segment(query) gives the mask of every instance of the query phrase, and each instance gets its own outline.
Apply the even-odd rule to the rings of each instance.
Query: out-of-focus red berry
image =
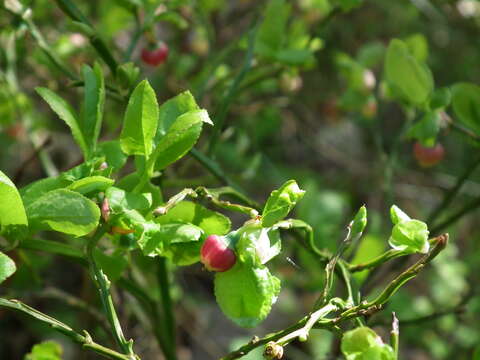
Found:
[[[435,165],[443,159],[445,155],[445,150],[443,146],[439,143],[432,147],[427,147],[423,146],[419,141],[414,144],[414,155],[418,163],[423,167],[430,167]]]
[[[157,66],[165,62],[168,56],[169,50],[167,45],[163,42],[159,42],[156,48],[152,49],[148,48],[143,48],[141,52],[141,57],[144,63],[153,66]]]

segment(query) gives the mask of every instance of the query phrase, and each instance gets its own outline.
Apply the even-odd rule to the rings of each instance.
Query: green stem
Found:
[[[349,264],[348,267],[351,272],[357,272],[371,269],[376,268],[386,262],[392,259],[403,256],[410,255],[412,254],[407,252],[398,250],[390,249],[372,260],[365,263],[355,265]],[[438,238],[437,237],[429,239],[430,246],[436,245]]]
[[[176,335],[174,310],[171,297],[170,290],[170,284],[168,274],[167,263],[167,259],[163,257],[159,257],[158,264],[158,281],[160,289],[162,307],[163,309],[163,316],[165,321],[168,349],[166,354],[168,360],[176,360]]]
[[[199,187],[195,190],[199,197],[203,197],[210,201],[214,206],[224,209],[243,213],[253,218],[259,215],[260,205],[253,201],[237,191],[230,187],[223,187],[214,189],[210,189],[203,187]],[[249,205],[247,206],[232,203],[229,201],[222,200],[219,198],[223,195],[230,195]]]
[[[135,31],[134,35],[133,33],[132,39],[126,52],[124,56],[124,62],[128,62],[131,58],[133,52],[143,32],[141,28],[137,28]]]
[[[196,192],[192,189],[188,188],[186,188],[170,198],[165,205],[158,207],[152,212],[156,215],[165,215],[169,210],[177,205],[181,202],[188,196],[194,198],[198,196]]]
[[[266,344],[271,341],[275,341],[302,327],[308,321],[307,316],[299,321],[295,324],[285,329],[268,335],[260,339],[254,338],[248,343],[242,346],[236,350],[221,358],[220,360],[232,360],[240,358],[247,354],[253,350],[258,347]]]
[[[210,189],[203,187],[199,187],[196,189],[186,188],[169,199],[166,204],[156,208],[153,212],[153,214],[158,216],[165,215],[169,210],[177,205],[184,200],[187,196],[195,199],[200,198],[205,199],[213,204],[213,205],[222,209],[240,212],[248,215],[252,218],[258,217],[258,212],[255,208],[238,204],[235,204],[228,201],[221,200],[220,197],[223,194],[229,194],[237,197],[245,202],[251,203],[251,200],[250,200],[230,187],[224,187],[216,189]]]
[[[347,228],[347,234],[345,238],[340,245],[335,255],[331,257],[327,264],[325,268],[325,286],[323,291],[316,303],[315,308],[322,305],[326,304],[329,300],[330,291],[333,286],[333,282],[335,269],[337,263],[351,242],[351,228],[349,225]],[[350,282],[350,278],[349,273],[347,267],[342,272],[342,276],[344,279],[348,289],[349,295],[349,300],[351,301],[351,305],[353,305],[353,295],[351,291]]]
[[[127,341],[124,336],[113,302],[113,300],[109,291],[111,283],[96,262],[94,256],[94,251],[100,239],[107,232],[107,226],[105,223],[97,230],[95,234],[88,242],[86,249],[86,256],[89,262],[89,266],[94,280],[97,286],[105,313],[110,324],[114,336],[117,343],[124,353],[130,355],[130,359],[135,359],[135,355],[133,351],[133,340]]]
[[[238,46],[241,40],[244,38],[245,34],[242,34],[238,39],[233,40],[226,46],[222,49],[220,51],[217,55],[213,56],[213,55],[208,58],[208,63],[205,63],[202,72],[198,75],[193,88],[194,88],[193,92],[195,96],[199,103],[202,101],[203,97],[207,91],[207,88],[209,84],[213,74],[215,74],[215,71]]]
[[[102,313],[85,301],[79,298],[74,296],[69,293],[57,288],[53,287],[48,287],[36,294],[39,298],[48,299],[52,299],[57,300],[73,308],[83,311],[87,313],[108,333],[109,329],[109,324],[103,313]]]
[[[447,243],[448,235],[447,234],[437,237],[436,245],[428,254],[423,257],[416,263],[399,275],[390,283],[386,287],[376,299],[370,302],[363,302],[342,312],[338,317],[329,319],[319,316],[313,324],[309,324],[310,328],[325,328],[336,329],[337,325],[344,321],[371,314],[381,309],[382,305],[390,299],[399,287],[415,277],[422,268],[432,260],[443,250]],[[300,334],[297,330],[305,327],[311,318],[312,314],[303,318],[288,328],[261,338],[256,337],[252,340],[219,360],[231,360],[240,358],[256,348],[273,341],[290,340],[292,332],[297,336]],[[323,311],[327,309],[323,308],[317,311]],[[328,308],[329,312],[335,310]],[[301,335],[305,335],[302,331]]]
[[[8,11],[13,14],[23,23],[46,56],[51,62],[54,66],[62,72],[68,77],[73,80],[77,80],[77,76],[72,72],[62,62],[55,53],[49,46],[45,40],[42,34],[38,29],[32,19],[31,9],[27,7],[23,6],[22,9],[17,9],[7,8]]]
[[[45,40],[43,36],[36,26],[30,18],[28,18],[23,20],[28,29],[32,36],[36,41],[40,48],[47,57],[56,68],[62,72],[69,78],[73,80],[78,80],[78,77],[64,64],[50,47]]]
[[[442,201],[432,212],[427,221],[428,224],[433,224],[443,211],[448,208],[452,201],[464,184],[472,174],[476,170],[480,164],[480,157],[475,160],[473,164],[467,168],[457,180],[455,186],[448,191],[445,195]]]
[[[351,263],[348,267],[350,272],[357,272],[370,269],[375,268],[390,260],[401,256],[408,255],[406,252],[392,249],[390,249],[374,259],[365,263],[353,265]]]
[[[340,316],[343,317],[347,317],[358,312],[359,311],[374,307],[380,307],[388,301],[399,288],[407,282],[416,277],[421,269],[438,255],[445,247],[448,241],[448,234],[444,234],[437,237],[435,247],[414,264],[391,281],[385,289],[373,300],[369,302],[364,302],[343,312]]]
[[[132,280],[121,278],[117,282],[117,284],[132,295],[141,305],[141,310],[146,313],[151,325],[152,331],[156,339],[166,358],[171,358],[169,351],[170,347],[165,335],[165,328],[163,320],[158,312],[157,303],[154,299]]]
[[[225,184],[240,192],[241,193],[245,193],[241,187],[228,177],[226,173],[222,169],[219,164],[209,157],[193,147],[190,151],[190,154],[206,169],[211,173],[219,180],[224,184]]]
[[[393,179],[395,171],[397,166],[398,154],[401,142],[401,141],[408,130],[411,123],[415,117],[415,111],[412,109],[406,109],[406,118],[402,125],[401,129],[395,137],[392,143],[391,150],[387,160],[384,173],[385,173],[384,187],[386,202],[389,207],[394,202],[394,198]]]
[[[256,32],[258,27],[254,26],[249,35],[248,40],[248,47],[243,66],[233,81],[222,102],[219,110],[215,115],[216,122],[215,122],[207,153],[209,156],[214,155],[219,138],[224,125],[227,113],[237,94],[237,91],[243,79],[250,69],[252,64],[255,44]]]
[[[277,340],[276,343],[283,346],[287,344],[296,338],[299,338],[300,341],[306,341],[309,335],[310,331],[317,322],[321,319],[326,317],[330,313],[334,311],[338,310],[338,306],[332,303],[328,303],[308,316],[304,325],[300,329],[296,330]]]
[[[68,0],[55,0],[60,9],[73,20],[84,24],[89,27],[93,30],[93,34],[89,36],[89,40],[91,44],[95,49],[100,56],[108,66],[113,75],[115,75],[117,70],[118,65],[113,55],[110,51],[105,43],[98,35],[94,29],[92,23],[88,19],[72,1]]]
[[[444,113],[448,122],[452,128],[454,130],[458,132],[471,138],[471,140],[475,141],[477,144],[480,140],[480,136],[471,130],[462,126],[455,121],[449,116],[445,113]]]
[[[431,229],[431,234],[436,234],[442,231],[454,223],[461,218],[466,214],[474,210],[479,207],[480,207],[480,198],[473,200],[468,203],[461,209],[449,217],[444,221]]]
[[[55,241],[40,239],[30,239],[28,238],[20,241],[19,248],[40,251],[60,255],[72,258],[77,261],[85,265],[88,263],[82,251],[69,245]]]
[[[89,334],[85,330],[83,335],[75,332],[72,328],[56,319],[49,316],[17,300],[11,299],[11,300],[0,298],[0,307],[5,307],[24,313],[50,326],[55,330],[64,334],[75,342],[80,344],[84,348],[93,351],[106,358],[121,360],[137,360],[129,355],[122,354],[94,342]]]

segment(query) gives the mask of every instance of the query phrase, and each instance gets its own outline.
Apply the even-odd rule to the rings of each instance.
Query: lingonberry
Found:
[[[445,150],[443,146],[439,143],[432,147],[427,147],[423,145],[419,142],[414,143],[414,155],[418,163],[423,167],[430,167],[435,165],[443,159],[445,155]]]

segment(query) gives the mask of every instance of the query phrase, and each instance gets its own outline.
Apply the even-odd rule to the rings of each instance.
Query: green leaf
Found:
[[[295,66],[303,65],[310,62],[314,61],[314,54],[311,50],[307,49],[285,49],[277,51],[275,56],[278,61],[288,65]]]
[[[363,1],[364,0],[334,0],[333,3],[334,4],[338,4],[342,10],[343,12],[347,12],[361,5]]]
[[[210,119],[206,110],[193,110],[179,116],[169,128],[166,134],[158,143],[153,156],[156,160],[155,169],[161,170],[182,157],[191,149],[198,139],[200,135],[203,123],[213,124]]]
[[[86,145],[89,151],[89,158],[95,151],[98,138],[100,133],[103,116],[103,111],[105,99],[105,87],[103,74],[100,65],[96,63],[93,70],[85,64],[82,68],[82,71],[84,79],[84,98],[83,121],[81,125]]]
[[[358,211],[355,216],[352,222],[351,227],[351,234],[352,239],[361,236],[367,224],[367,210],[365,206],[362,206]]]
[[[362,352],[373,346],[377,343],[379,338],[377,334],[371,329],[367,327],[358,327],[358,328],[348,331],[343,335],[341,343],[341,349],[345,356],[357,353]]]
[[[345,332],[342,338],[341,345],[341,350],[347,360],[394,360],[395,358],[394,352],[390,345],[384,344],[379,336],[372,330],[366,327],[358,327],[358,328]]]
[[[143,155],[147,157],[151,154],[153,147],[153,139],[156,132],[158,120],[158,105],[155,93],[146,79],[137,86],[130,97],[125,114],[123,127],[120,136],[120,142],[122,150],[129,155]]]
[[[473,130],[480,134],[480,86],[468,83],[460,83],[453,86],[452,91],[452,103],[453,109],[459,121]]]
[[[280,280],[274,276],[270,274],[269,270],[264,266],[253,268],[238,261],[233,268],[225,272],[220,272],[215,274],[215,294],[217,302],[224,313],[228,317],[238,325],[244,327],[254,327],[264,320],[270,312],[272,306],[275,302],[280,291]]]
[[[416,252],[427,253],[429,249],[429,245],[428,236],[429,232],[426,224],[418,220],[407,220],[398,222],[393,228],[389,243],[391,247],[397,250],[406,251],[413,253]]]
[[[404,212],[398,207],[395,205],[393,205],[390,209],[390,215],[392,223],[395,224],[399,223],[399,222],[411,220],[411,218]]]
[[[110,187],[105,191],[105,196],[108,200],[110,208],[115,212],[122,212],[125,210],[146,210],[151,207],[152,201],[150,194],[145,194],[131,193],[116,187]]]
[[[1,252],[0,253],[0,283],[1,283],[6,279],[12,275],[16,270],[16,266],[13,260],[9,257]]]
[[[90,176],[76,181],[69,185],[67,189],[78,192],[82,194],[87,194],[93,192],[105,191],[108,188],[114,183],[114,180],[101,176]]]
[[[24,231],[28,225],[28,222],[23,202],[17,189],[13,182],[1,171],[0,172],[0,232],[7,237],[13,236],[18,231]]]
[[[435,145],[437,135],[440,130],[440,123],[441,119],[440,115],[437,111],[433,111],[425,114],[420,121],[416,122],[408,131],[408,137],[420,141],[423,145],[427,147],[431,147]]]
[[[163,204],[163,199],[160,188],[158,186],[154,185],[150,182],[147,182],[143,188],[135,190],[141,193],[146,194],[151,193],[151,207],[154,208]],[[140,180],[140,175],[136,172],[129,174],[121,179],[116,183],[116,187],[126,191],[133,191],[137,185]]]
[[[410,36],[405,39],[405,43],[413,57],[422,63],[427,61],[429,51],[428,44],[427,40],[424,35],[420,34],[415,34]]]
[[[277,51],[281,50],[286,40],[286,30],[288,19],[290,12],[290,5],[284,0],[270,0],[265,11],[264,19],[260,26],[256,37],[255,50],[258,54],[269,57],[274,57]]]
[[[357,57],[357,61],[366,68],[373,68],[377,66],[384,58],[385,52],[386,50],[384,44],[378,41],[368,43],[361,48],[358,53]]]
[[[434,87],[433,77],[428,67],[424,64],[418,61],[410,52],[406,44],[399,39],[393,39],[390,43],[386,53],[385,68],[386,79],[396,94],[404,100],[414,105],[421,105],[427,101]]]
[[[165,136],[168,130],[178,117],[190,111],[196,110],[200,110],[193,96],[189,91],[185,91],[170,99],[166,101],[160,106],[159,113],[159,123],[155,140],[156,145],[164,135]]]
[[[116,171],[122,168],[125,164],[127,160],[127,156],[123,152],[121,149],[120,142],[117,140],[110,141],[102,142],[99,144],[99,151],[98,151],[101,155],[105,157],[105,161],[107,162],[108,166],[110,166]]]
[[[281,241],[279,232],[270,228],[263,228],[258,226],[247,226],[239,229],[236,233],[239,238],[235,248],[236,252],[240,261],[245,263],[249,266],[259,266],[266,263],[281,252]]]
[[[62,176],[57,177],[53,177],[41,179],[30,184],[23,188],[19,190],[24,203],[27,208],[31,203],[44,194],[48,192],[56,189],[68,187],[72,182],[72,181],[66,179]]]
[[[81,164],[70,169],[62,173],[61,176],[64,179],[72,182],[89,176],[98,175],[104,175],[108,174],[108,169],[100,170],[100,167],[105,160],[102,158],[93,158],[86,161]]]
[[[154,20],[155,22],[164,21],[169,22],[176,26],[180,29],[184,29],[188,28],[188,23],[179,13],[171,11],[165,11],[155,16]]]
[[[292,209],[295,205],[304,195],[305,191],[300,189],[294,180],[290,180],[285,183],[277,190],[273,191],[267,201],[263,210],[262,217],[262,226],[267,227],[271,227],[277,222],[283,219]]]
[[[73,136],[75,140],[84,154],[85,158],[88,158],[89,153],[87,145],[79,124],[77,117],[73,108],[62,98],[47,88],[38,87],[34,90],[46,101],[54,112],[69,126]]]
[[[56,189],[46,193],[31,203],[26,209],[29,221],[33,229],[38,230],[52,230],[76,236],[85,236],[97,227],[100,216],[100,211],[98,206],[93,202],[77,192],[65,189]]]
[[[429,108],[432,110],[440,110],[444,109],[449,106],[452,98],[452,93],[449,88],[445,87],[441,88],[439,88],[434,91],[430,99],[429,104]]]
[[[139,246],[145,255],[150,256],[164,256],[170,258],[175,265],[189,265],[199,261],[200,257],[200,251],[202,243],[200,240],[203,235],[202,229],[191,224],[179,223],[172,223],[161,225],[153,223],[144,224],[144,231],[138,241]]]
[[[61,360],[63,351],[61,347],[58,343],[51,341],[46,341],[39,344],[34,345],[31,352],[24,357],[24,360]]]
[[[187,201],[182,201],[168,211],[167,214],[159,216],[154,221],[159,224],[165,224],[173,222],[191,223],[201,228],[207,236],[212,234],[221,235],[227,234],[230,230],[231,226],[231,222],[229,218],[217,212],[208,209],[198,204]]]

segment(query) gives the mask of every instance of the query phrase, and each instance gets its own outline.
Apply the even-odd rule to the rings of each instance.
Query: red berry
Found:
[[[17,140],[25,136],[25,129],[22,124],[18,123],[13,125],[12,125],[5,129],[6,134],[10,136],[12,138]]]
[[[143,48],[141,52],[141,57],[144,62],[149,65],[153,66],[157,66],[165,62],[168,56],[169,51],[168,47],[164,42],[160,42],[155,49]]]
[[[417,161],[421,166],[426,167],[430,167],[435,165],[441,161],[444,157],[445,153],[444,147],[438,143],[432,147],[427,147],[423,146],[419,141],[414,144],[414,155]]]
[[[209,235],[205,241],[201,249],[201,261],[205,266],[208,270],[212,271],[223,272],[228,270],[233,267],[236,262],[236,256],[233,250],[228,247],[223,238],[216,235]]]

